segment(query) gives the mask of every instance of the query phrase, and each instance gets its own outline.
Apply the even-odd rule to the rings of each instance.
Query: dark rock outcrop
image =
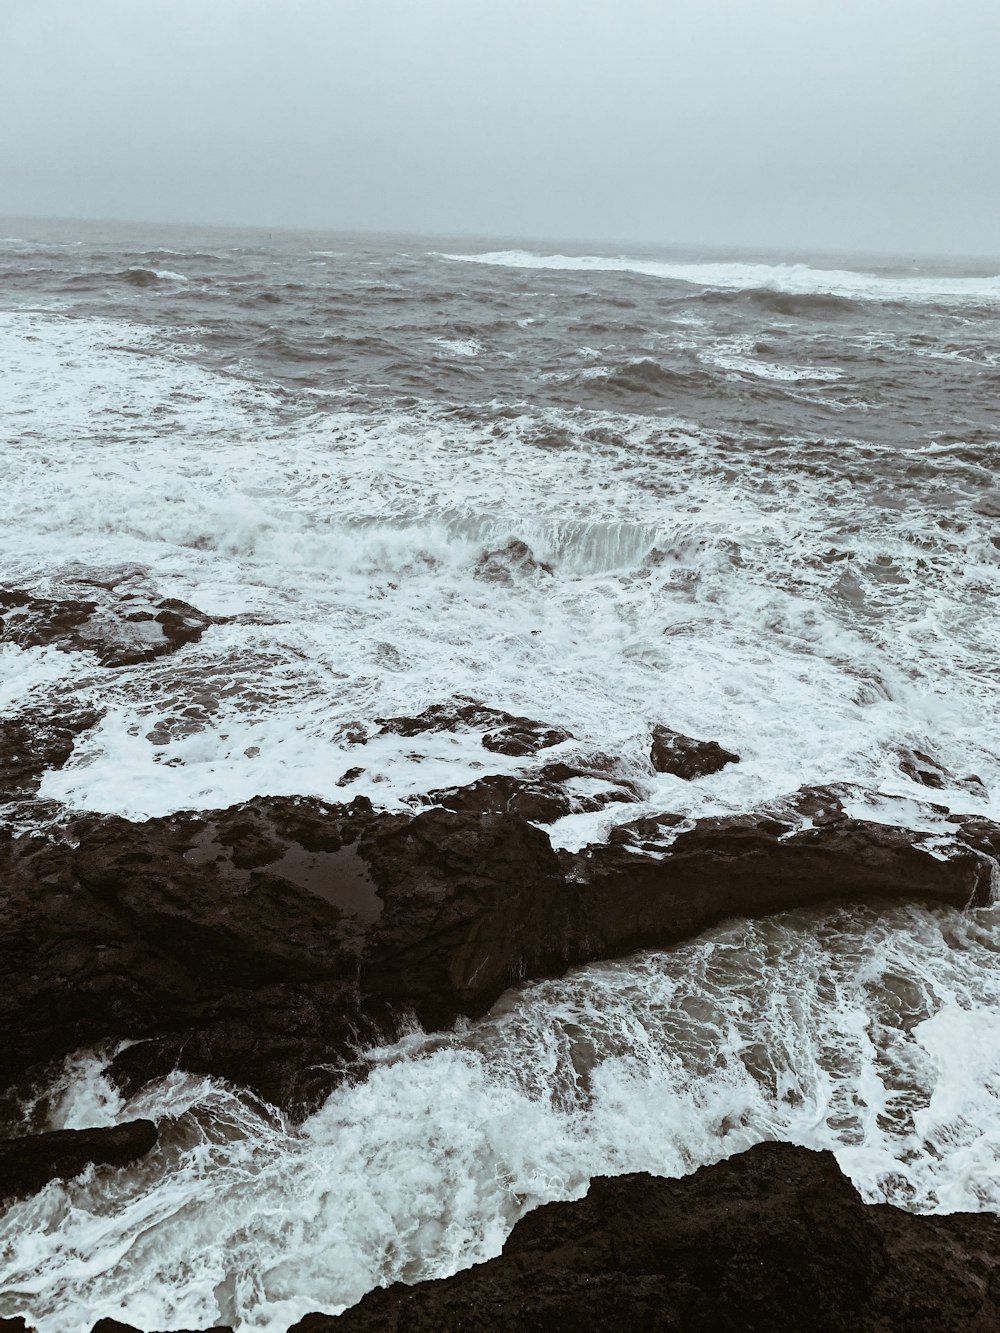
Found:
[[[489,707],[466,697],[461,696],[450,702],[432,705],[414,717],[402,716],[376,719],[381,728],[380,733],[412,737],[429,732],[465,730],[483,732],[482,745],[490,751],[518,757],[529,755],[571,739],[570,733],[527,718]]]
[[[959,825],[951,852],[936,856],[930,838],[903,828],[848,817],[833,792],[815,793],[809,822],[762,813],[703,819],[686,826],[675,816],[618,826],[610,843],[587,847],[567,865],[568,879],[576,882],[587,909],[588,937],[596,956],[604,956],[606,926],[614,921],[615,944],[608,952],[624,952],[631,948],[666,946],[731,916],[752,916],[839,899],[880,899],[919,898],[947,902],[959,907],[988,902],[993,865],[986,845],[961,839]],[[658,831],[650,840],[650,825]]]
[[[483,736],[482,745],[489,751],[516,757],[525,756],[558,745],[572,738],[570,732],[557,728],[540,728],[538,724],[529,719],[506,716],[503,724]]]
[[[14,717],[0,720],[0,804],[30,800],[36,794],[44,772],[61,769],[70,758],[77,737],[96,723],[100,715],[95,711],[65,709],[51,712],[33,708],[23,711]]]
[[[367,1004],[358,987],[358,967],[369,924],[382,908],[375,887],[353,844],[375,820],[367,801],[344,808],[277,798],[222,812],[217,818],[185,815],[138,824],[91,816],[71,821],[58,841],[0,833],[0,877],[5,885],[0,952],[6,983],[0,995],[0,1020],[7,1038],[0,1052],[0,1073],[8,1080],[30,1067],[58,1060],[72,1049],[124,1038],[149,1039],[123,1051],[116,1064],[129,1088],[180,1063],[194,1072],[211,1072],[254,1088],[271,1101],[310,1102],[332,1086],[361,1047],[396,1031],[383,1003]]]
[[[715,773],[729,763],[739,762],[739,756],[725,749],[715,741],[701,741],[661,726],[653,728],[650,757],[653,768],[657,771],[671,774],[686,780],[690,780]]]
[[[93,1327],[90,1333],[159,1333],[155,1330],[141,1330],[132,1325],[110,1318],[105,1318],[98,1321]],[[210,1328],[197,1330],[190,1329],[176,1330],[171,1330],[171,1333],[232,1333],[232,1329],[228,1326],[217,1325]]]
[[[620,826],[612,842],[574,854],[554,852],[545,833],[515,813],[431,809],[415,815],[376,813],[362,797],[345,807],[305,799],[263,798],[221,812],[133,822],[90,815],[67,822],[57,840],[0,832],[0,963],[6,983],[0,994],[0,1077],[29,1080],[74,1049],[127,1038],[135,1042],[115,1059],[111,1072],[128,1091],[175,1066],[223,1076],[288,1107],[308,1107],[344,1077],[363,1072],[365,1047],[395,1037],[414,1013],[429,1027],[483,1013],[509,985],[523,978],[558,975],[571,965],[673,943],[733,915],[754,915],[831,899],[920,897],[961,907],[987,901],[1000,838],[987,820],[954,825],[950,847],[927,835],[847,816],[835,792],[818,791],[797,796],[786,814],[762,813],[685,822],[668,815]]]
[[[149,1120],[135,1120],[111,1127],[82,1130],[64,1130],[0,1141],[0,1200],[29,1196],[54,1179],[69,1179],[78,1175],[89,1165],[124,1166],[149,1152],[157,1142],[157,1127]]]
[[[1000,1218],[985,1214],[918,1217],[889,1206],[863,1204],[831,1154],[768,1142],[676,1181],[641,1174],[594,1179],[584,1200],[544,1205],[519,1221],[499,1257],[445,1279],[376,1290],[338,1318],[309,1314],[291,1333],[431,1333],[441,1329],[525,1331],[631,1329],[702,1333],[749,1333],[793,1329],[805,1333],[939,1333],[943,1329],[990,1333],[1000,1323],[1000,1272],[994,1259],[1000,1239]]]
[[[187,643],[198,641],[207,627],[222,622],[177,599],[156,599],[134,591],[122,591],[118,583],[92,585],[86,598],[69,597],[53,598],[36,596],[20,589],[0,589],[0,639],[27,648],[51,645],[63,651],[93,651],[102,666],[114,668],[139,664],[173,652]]]

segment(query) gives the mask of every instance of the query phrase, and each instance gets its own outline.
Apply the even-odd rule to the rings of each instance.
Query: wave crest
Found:
[[[739,262],[671,262],[632,257],[548,255],[520,250],[512,250],[470,254],[439,254],[445,260],[512,268],[585,272],[622,272],[727,291],[758,292],[796,296],[828,295],[856,300],[885,301],[977,301],[991,304],[1000,302],[1000,275],[972,276],[906,272],[824,269],[802,264],[774,264]]]

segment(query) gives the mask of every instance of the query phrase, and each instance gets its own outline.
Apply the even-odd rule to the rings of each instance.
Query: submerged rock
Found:
[[[901,772],[913,781],[928,788],[940,790],[948,787],[962,789],[979,798],[985,799],[989,796],[985,785],[977,775],[969,775],[963,778],[957,777],[932,757],[918,750],[902,751],[899,767]]]
[[[994,1258],[1000,1239],[1000,1218],[990,1215],[916,1216],[886,1205],[864,1205],[831,1154],[777,1143],[765,1143],[678,1181],[639,1174],[594,1179],[585,1198],[575,1202],[546,1204],[518,1222],[499,1257],[448,1278],[375,1290],[338,1318],[313,1313],[296,1324],[290,1333],[430,1333],[446,1329],[523,1331],[633,1329],[704,1333],[799,1330],[803,1333],[939,1333],[943,1329],[991,1333],[1000,1320],[1000,1275]]]
[[[156,1126],[150,1121],[140,1119],[109,1127],[80,1130],[66,1130],[21,1137],[0,1141],[0,1198],[7,1199],[28,1196],[36,1192],[53,1179],[71,1179],[91,1165],[124,1166],[144,1155],[154,1147],[158,1138]]]
[[[661,726],[653,728],[650,758],[655,771],[671,774],[686,780],[690,780],[715,773],[728,764],[739,762],[739,756],[725,749],[715,741],[701,741]]]

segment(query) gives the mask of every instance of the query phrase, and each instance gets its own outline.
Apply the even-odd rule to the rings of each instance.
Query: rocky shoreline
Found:
[[[523,760],[524,773],[487,775],[468,786],[432,792],[411,812],[381,813],[364,797],[339,805],[304,797],[261,797],[223,810],[187,812],[136,823],[118,817],[51,812],[35,799],[42,773],[70,760],[75,737],[98,719],[93,710],[25,713],[0,724],[0,794],[7,809],[34,816],[0,828],[0,960],[7,982],[0,1000],[5,1042],[0,1055],[6,1114],[0,1149],[0,1195],[11,1200],[93,1165],[113,1170],[154,1147],[157,1129],[142,1120],[108,1129],[45,1134],[46,1090],[67,1057],[85,1048],[108,1051],[107,1075],[127,1096],[175,1068],[223,1078],[301,1119],[342,1082],[366,1077],[367,1052],[418,1023],[430,1030],[484,1014],[507,988],[524,979],[556,977],[575,965],[674,944],[724,920],[828,902],[915,899],[963,908],[990,902],[1000,851],[1000,827],[927,805],[924,833],[881,821],[864,793],[846,785],[799,790],[780,802],[736,816],[689,819],[668,811],[616,824],[608,841],[571,852],[554,850],[544,826],[567,814],[635,803],[640,792],[604,755],[553,760],[546,752],[572,739],[568,732],[464,698],[377,723],[382,735],[458,729],[480,733],[484,752]],[[999,1295],[983,1256],[998,1237],[996,1218],[921,1218],[862,1205],[826,1156],[770,1145],[679,1182],[637,1177],[595,1182],[586,1201],[544,1207],[518,1224],[501,1258],[444,1281],[374,1293],[337,1322],[347,1328],[597,1328],[616,1316],[639,1328],[992,1328]],[[182,603],[139,604],[112,582],[85,604],[4,593],[4,634],[15,641],[96,653],[108,669],[172,650],[198,637],[212,620]],[[650,736],[650,768],[694,781],[740,758],[723,747],[657,726]],[[902,760],[925,786],[941,786],[941,771],[927,755]],[[317,1315],[298,1326],[305,1333],[334,1326]],[[827,1322],[800,1322],[818,1309]]]
[[[1000,1239],[1000,1218],[985,1213],[919,1217],[887,1205],[864,1205],[830,1154],[778,1143],[765,1143],[678,1181],[639,1174],[593,1179],[583,1200],[543,1205],[516,1224],[499,1257],[442,1279],[375,1290],[340,1316],[311,1313],[292,1326],[288,1333],[429,1333],[433,1330],[522,1331],[628,1329],[731,1333],[783,1329],[814,1333],[941,1333],[942,1329],[992,1333],[1000,1310],[1000,1275],[995,1258]],[[94,1324],[93,1333],[141,1333],[132,1326],[107,1317]],[[0,1320],[6,1333],[27,1333],[31,1326],[20,1319]],[[231,1333],[221,1327],[196,1333]]]
[[[396,1038],[415,1018],[429,1029],[483,1014],[506,988],[522,979],[558,976],[571,966],[679,942],[731,916],[752,916],[833,900],[919,899],[962,907],[986,904],[990,896],[1000,830],[974,818],[943,823],[943,832],[919,833],[845,813],[845,793],[832,789],[802,790],[776,810],[688,821],[669,813],[617,825],[610,841],[570,853],[553,850],[545,831],[509,808],[509,788],[496,787],[502,809],[475,809],[490,790],[485,782],[474,793],[454,793],[456,804],[473,797],[473,809],[429,808],[414,814],[378,813],[365,798],[340,806],[303,798],[259,798],[223,811],[185,813],[136,824],[116,817],[80,815],[43,834],[0,830],[0,872],[5,888],[0,962],[9,981],[0,1002],[7,1041],[0,1057],[2,1076],[9,1087],[40,1086],[65,1057],[81,1048],[128,1044],[110,1063],[111,1076],[129,1094],[175,1067],[230,1079],[297,1115],[307,1113],[342,1079],[363,1073],[365,1047]],[[539,799],[537,785],[522,792],[524,801]]]

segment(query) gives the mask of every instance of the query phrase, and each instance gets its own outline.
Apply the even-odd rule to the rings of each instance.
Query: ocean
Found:
[[[47,821],[69,810],[146,817],[226,806],[258,795],[367,796],[379,810],[415,810],[429,791],[531,767],[456,730],[373,737],[357,760],[357,729],[463,695],[571,732],[554,757],[605,753],[635,785],[638,801],[565,816],[547,828],[555,846],[576,850],[643,814],[717,815],[758,809],[806,786],[844,784],[846,808],[871,820],[933,832],[957,812],[1000,820],[1000,485],[1000,263],[753,255],[316,234],[5,221],[0,238],[0,582],[47,597],[74,596],[87,580],[187,602],[225,621],[174,655],[105,672],[90,655],[0,641],[0,717],[33,707],[100,714],[38,792]],[[444,1275],[498,1253],[516,1219],[543,1201],[580,1197],[592,1176],[638,1170],[678,1176],[769,1138],[831,1149],[864,1198],[927,1212],[1000,1209],[1000,908],[830,907],[731,921],[670,950],[599,963],[509,990],[485,1018],[378,1049],[367,1081],[341,1087],[301,1126],[232,1086],[177,1072],[125,1101],[102,1074],[106,1051],[74,1055],[53,1094],[52,1129],[150,1116],[161,1124],[159,1148],[130,1168],[51,1185],[0,1214],[0,1315],[28,1311],[42,1333],[79,1333],[104,1314],[162,1330],[220,1323],[273,1333],[311,1310],[340,1311],[376,1285]],[[649,769],[649,729],[659,724],[725,745],[741,760],[693,783]]]

